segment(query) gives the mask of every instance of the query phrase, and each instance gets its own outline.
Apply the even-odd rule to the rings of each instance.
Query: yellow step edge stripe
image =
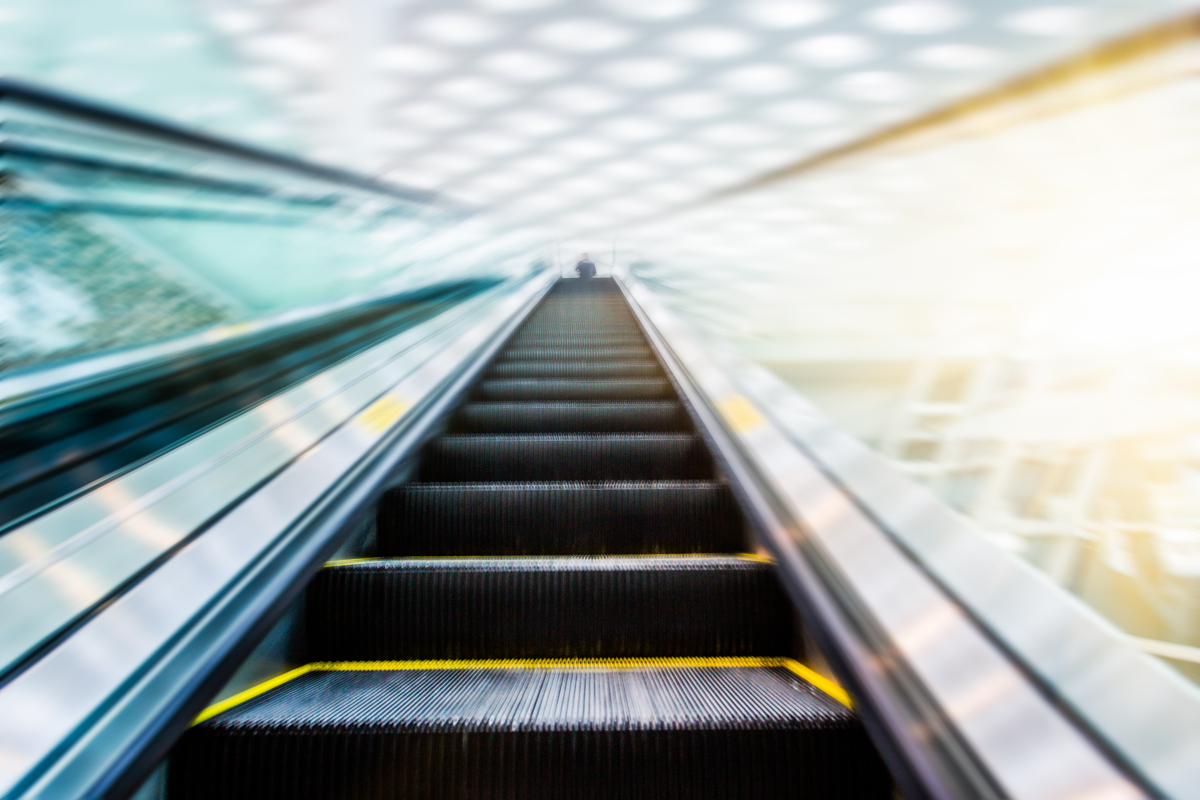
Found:
[[[225,699],[204,709],[193,721],[192,725],[198,724],[216,715],[221,713],[314,670],[314,664],[307,664],[277,676]]]
[[[850,697],[838,684],[790,658],[727,657],[723,658],[686,658],[607,659],[506,659],[315,662],[297,668],[236,694],[205,709],[192,721],[195,725],[310,672],[500,669],[527,669],[628,670],[680,668],[786,668],[848,708],[853,707]]]
[[[366,563],[381,563],[411,561],[489,560],[497,560],[590,558],[595,559],[614,558],[704,558],[733,557],[768,564],[775,564],[774,560],[769,557],[754,553],[688,553],[684,554],[619,554],[556,556],[535,555],[529,556],[440,556],[390,557],[365,557],[335,560],[324,563],[325,568]]]
[[[848,708],[853,708],[851,697],[839,684],[807,667],[799,662],[792,659],[785,659],[783,666],[801,678],[812,684],[829,696]]]

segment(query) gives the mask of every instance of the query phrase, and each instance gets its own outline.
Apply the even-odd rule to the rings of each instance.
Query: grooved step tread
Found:
[[[308,628],[311,657],[321,661],[357,661],[443,659],[625,658],[787,656],[792,644],[791,610],[768,564],[737,556],[617,557],[369,559],[331,564],[318,573],[308,591]]]
[[[604,346],[573,345],[569,346],[539,347],[513,346],[498,353],[498,361],[524,361],[543,360],[556,361],[576,359],[599,360],[642,360],[654,358],[649,346]]]
[[[656,480],[705,479],[713,477],[712,462],[700,438],[694,434],[676,433],[564,434],[458,434],[442,436],[429,445],[422,460],[419,474],[422,481],[491,481]]]
[[[716,481],[469,483],[411,483],[389,490],[379,503],[377,536],[379,553],[392,556],[561,555],[736,552],[741,546],[742,530],[740,517],[728,487]]]
[[[452,420],[451,431],[457,433],[641,432],[689,431],[692,427],[690,419],[682,405],[674,401],[598,402],[471,402],[459,407]]]
[[[487,373],[488,378],[506,379],[523,378],[602,378],[663,377],[663,372],[658,362],[651,360],[632,360],[628,361],[510,361],[496,364]]]
[[[297,799],[338,797],[605,798],[883,798],[888,796],[887,778],[863,730],[852,713],[782,666],[620,669],[516,668],[311,671],[191,729],[172,759],[171,798]]]
[[[490,379],[479,382],[474,392],[476,399],[499,401],[530,400],[615,400],[666,399],[675,397],[671,384],[664,378],[608,378],[604,379],[566,378],[523,378],[519,379]]]

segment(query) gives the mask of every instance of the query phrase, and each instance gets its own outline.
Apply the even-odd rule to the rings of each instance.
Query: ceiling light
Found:
[[[929,47],[913,52],[910,56],[911,60],[922,65],[945,70],[966,71],[984,68],[996,64],[999,60],[999,53],[992,49],[976,45],[962,44],[943,44]]]
[[[742,11],[751,21],[763,27],[783,29],[803,27],[814,24],[830,16],[834,12],[828,3],[811,0],[760,0],[756,2],[749,2]]]
[[[714,165],[696,170],[688,175],[689,179],[693,180],[697,183],[710,188],[729,185],[745,179],[747,175],[746,170],[727,165]]]
[[[613,221],[612,216],[600,214],[593,212],[580,212],[562,217],[557,221],[562,225],[570,229],[581,230],[602,227],[609,224]]]
[[[871,59],[876,53],[876,48],[872,41],[864,37],[851,34],[830,34],[805,39],[791,47],[791,53],[812,65],[825,68],[845,67]]]
[[[416,149],[429,143],[430,139],[428,133],[406,130],[392,130],[381,134],[379,142],[384,148],[394,151],[408,151]]]
[[[512,193],[526,188],[529,184],[528,177],[509,173],[492,173],[473,179],[456,191],[483,196],[495,196]]]
[[[759,148],[754,148],[738,155],[738,162],[756,172],[764,170],[773,169],[798,161],[803,154],[794,148],[788,147],[784,148],[778,147],[769,149]]]
[[[615,62],[604,65],[600,70],[601,75],[613,82],[629,87],[642,88],[653,88],[668,85],[679,81],[689,72],[685,65],[674,59],[658,58],[634,58]]]
[[[753,64],[736,68],[727,72],[717,79],[720,84],[738,93],[754,95],[765,95],[776,94],[792,88],[798,83],[795,71],[782,65],[770,64]]]
[[[765,109],[764,114],[768,119],[786,124],[800,126],[816,126],[828,124],[836,121],[842,117],[844,113],[841,107],[826,102],[813,100],[794,100],[776,104]]]
[[[702,119],[724,114],[729,110],[728,100],[719,93],[698,91],[678,94],[664,98],[656,106],[660,113],[672,118],[681,119]]]
[[[566,71],[568,65],[560,59],[537,51],[523,50],[509,50],[493,54],[483,59],[482,66],[489,71],[511,80],[527,82],[539,82],[557,77]]]
[[[535,155],[508,164],[508,169],[513,172],[539,177],[547,177],[564,173],[575,169],[574,162],[558,157],[547,155]]]
[[[441,72],[450,67],[451,59],[444,51],[417,43],[390,46],[377,51],[373,59],[376,66],[383,70],[408,74],[423,75]]]
[[[743,147],[763,144],[777,137],[773,130],[760,126],[737,122],[732,122],[707,127],[698,132],[698,137],[713,144],[730,147]]]
[[[548,23],[534,30],[531,35],[534,40],[544,45],[565,51],[587,53],[611,50],[627,44],[633,37],[633,33],[627,28],[602,19],[571,19]]]
[[[1088,9],[1077,6],[1062,5],[1060,6],[1047,6],[1025,10],[1007,17],[1002,22],[1003,27],[1021,33],[1042,36],[1057,36],[1069,33],[1082,26],[1091,14]]]
[[[565,198],[579,199],[595,197],[599,195],[611,193],[616,187],[610,181],[589,173],[565,180],[547,187],[547,191],[551,192]]]
[[[506,155],[528,147],[527,142],[517,138],[493,132],[480,132],[461,136],[455,144],[470,151],[492,155]]]
[[[939,0],[906,0],[908,1],[883,6],[873,10],[865,15],[865,21],[872,26],[895,33],[906,34],[925,34],[941,32],[960,26],[967,18],[966,12],[960,6]]]
[[[826,148],[842,144],[852,139],[859,131],[854,126],[845,125],[814,133],[806,137],[805,142],[815,148]]]
[[[478,169],[484,162],[478,155],[454,152],[437,152],[420,157],[416,162],[422,169],[432,172],[439,172],[448,177],[459,175]]]
[[[673,164],[681,164],[686,165],[702,163],[713,159],[713,153],[708,149],[684,142],[672,142],[674,143],[660,145],[644,151],[646,155],[657,160]]]
[[[461,11],[450,11],[431,14],[418,20],[413,26],[413,30],[429,40],[452,46],[469,46],[481,44],[495,39],[501,35],[502,29],[496,22],[487,16]]]
[[[512,198],[509,202],[509,210],[518,215],[523,214],[536,214],[540,215],[550,212],[561,212],[565,205],[562,197],[553,193],[548,193],[544,191]]]
[[[718,27],[708,27],[686,30],[669,36],[665,41],[665,45],[671,50],[682,56],[702,60],[722,60],[742,54],[753,47],[754,41],[749,35],[736,28]]]
[[[638,159],[627,159],[605,163],[595,168],[596,174],[603,175],[609,178],[625,182],[638,182],[657,177],[661,174],[662,168],[650,161]]]
[[[559,133],[568,128],[575,123],[560,116],[536,110],[523,110],[510,113],[495,121],[495,127],[505,129],[523,135],[533,137],[542,137],[549,136]]]
[[[619,13],[636,18],[650,20],[659,20],[676,18],[688,15],[695,12],[700,6],[699,0],[607,0],[607,4]]]
[[[909,79],[898,73],[883,71],[871,71],[851,74],[837,81],[835,85],[839,92],[854,99],[870,102],[894,102],[910,95],[915,87]]]
[[[274,66],[251,67],[243,71],[243,77],[252,84],[264,90],[279,92],[293,88],[296,82],[297,75],[288,69]]]
[[[395,111],[394,118],[420,128],[439,129],[449,129],[463,126],[472,118],[459,110],[441,103],[430,101],[404,105]]]
[[[217,12],[212,17],[214,23],[219,30],[228,35],[243,35],[258,29],[262,23],[261,17],[256,13],[247,9],[234,9],[230,8]]]
[[[556,151],[569,158],[579,161],[585,161],[594,160],[612,155],[617,151],[617,147],[605,140],[594,138],[578,137],[560,141],[553,146]]]
[[[253,36],[246,43],[247,50],[253,55],[263,59],[283,63],[290,66],[300,68],[325,66],[332,58],[333,54],[326,43],[305,35],[286,33],[273,33],[264,35]]]
[[[487,10],[500,13],[521,13],[543,9],[560,4],[563,0],[474,0],[475,4]]]
[[[639,117],[622,117],[610,120],[600,127],[599,132],[616,139],[632,142],[648,141],[661,138],[669,132],[668,128],[655,120]]]
[[[407,164],[388,173],[383,177],[389,182],[401,184],[412,188],[425,189],[437,188],[445,179],[444,174],[434,169],[426,170],[418,164]]]
[[[466,76],[441,82],[433,87],[430,93],[461,104],[480,107],[487,107],[506,104],[512,99],[513,93],[510,89],[495,81],[480,76]]]
[[[546,92],[544,96],[546,100],[556,107],[569,113],[589,115],[607,111],[621,104],[623,97],[603,87],[583,84],[561,86]]]
[[[640,196],[670,204],[681,203],[696,197],[697,193],[696,187],[690,183],[674,181],[659,182],[639,187],[638,192]]]

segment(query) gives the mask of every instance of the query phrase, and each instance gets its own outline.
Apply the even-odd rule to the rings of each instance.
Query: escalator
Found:
[[[284,329],[234,347],[216,345],[171,363],[168,375],[91,388],[36,403],[4,405],[0,419],[0,532],[33,512],[172,447],[191,436],[363,350],[433,316],[487,286],[463,282],[394,298]]]
[[[141,242],[185,242],[183,267],[222,278],[268,317],[165,341],[129,338],[128,347],[14,375],[0,390],[0,788],[2,800],[379,797],[904,797],[910,800],[1193,797],[1200,782],[1200,694],[838,427],[769,372],[693,327],[668,305],[672,287],[638,279],[559,280],[540,244],[488,228],[448,201],[7,80],[1,80],[5,210],[114,238],[117,252],[143,253]]]
[[[746,522],[685,404],[612,280],[560,281],[517,331],[423,452],[412,479],[388,490],[378,505],[370,556],[329,562],[307,587],[303,631],[309,663],[211,708],[185,735],[170,757],[169,798],[462,797],[725,797],[884,798],[892,792],[888,773],[841,689],[803,666],[805,637],[769,560],[748,551]]]

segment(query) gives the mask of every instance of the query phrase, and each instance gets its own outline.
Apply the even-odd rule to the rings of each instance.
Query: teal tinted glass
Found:
[[[222,325],[307,308],[381,297],[463,279],[498,278],[528,269],[527,242],[477,224],[466,211],[425,195],[259,151],[205,139],[84,106],[77,107],[13,85],[0,101],[4,139],[0,154],[0,230],[4,231],[0,261],[0,301],[4,308],[0,368],[26,368],[117,348],[144,345]]]

